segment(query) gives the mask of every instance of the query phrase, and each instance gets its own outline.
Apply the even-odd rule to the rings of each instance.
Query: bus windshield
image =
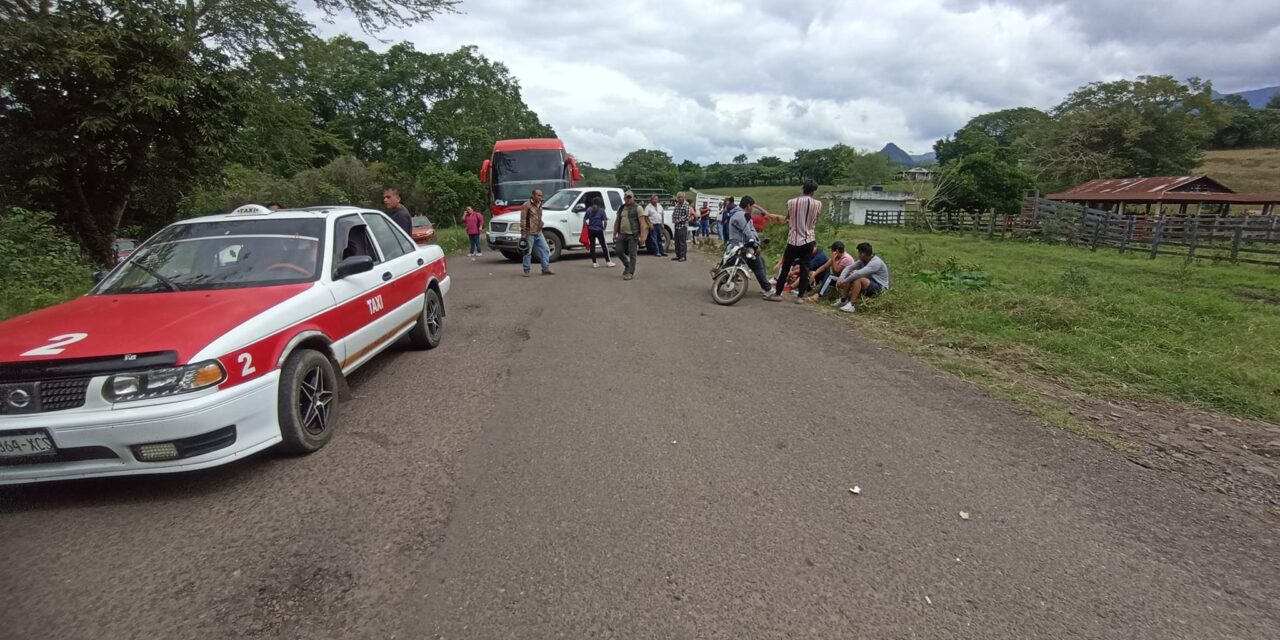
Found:
[[[527,200],[534,189],[542,189],[545,198],[568,186],[568,178],[564,152],[560,150],[538,149],[540,150],[524,150],[494,153],[492,165],[493,169],[493,197],[495,201],[502,201],[509,205],[521,204]]]

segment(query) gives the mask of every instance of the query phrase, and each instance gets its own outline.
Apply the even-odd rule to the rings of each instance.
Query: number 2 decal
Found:
[[[52,356],[60,354],[64,351],[66,346],[83,340],[88,337],[88,333],[71,333],[57,336],[50,338],[47,345],[30,350],[21,354],[20,357]]]
[[[247,377],[256,372],[256,368],[252,365],[252,355],[246,352],[240,354],[237,358],[237,362],[243,365],[242,372],[242,377]]]

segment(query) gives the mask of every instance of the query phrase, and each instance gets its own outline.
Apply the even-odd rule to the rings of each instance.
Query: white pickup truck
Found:
[[[612,243],[612,229],[618,211],[623,205],[624,190],[619,188],[589,187],[575,187],[558,191],[543,203],[544,236],[550,249],[550,261],[557,261],[565,249],[587,249],[580,241],[585,211],[595,198],[601,198],[608,216],[606,236]],[[489,223],[487,238],[488,246],[512,261],[519,261],[522,257],[518,247],[520,236],[520,214],[518,211],[494,216]],[[663,232],[665,246],[670,247],[674,236],[674,227],[670,220],[670,203],[663,203],[666,216]]]

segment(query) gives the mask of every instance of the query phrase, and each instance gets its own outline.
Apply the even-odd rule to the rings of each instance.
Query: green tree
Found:
[[[689,189],[704,186],[704,182],[706,177],[704,169],[696,163],[690,160],[683,160],[678,167],[678,171],[682,189]]]
[[[1237,95],[1228,95],[1221,101],[1222,105],[1230,109],[1230,122],[1218,132],[1209,143],[1210,148],[1219,149],[1259,148],[1280,145],[1280,109],[1253,109],[1243,97]]]
[[[896,170],[896,165],[885,155],[878,153],[860,153],[856,152],[852,155],[846,155],[839,160],[834,172],[835,180],[838,184],[847,185],[871,185],[885,182],[892,178]]]
[[[1018,141],[1039,127],[1046,126],[1051,120],[1049,115],[1037,109],[1022,107],[1002,110],[977,116],[972,119],[952,136],[937,141],[934,146],[938,164],[944,165],[951,161],[972,153],[977,153],[993,149],[1000,149],[1002,153],[1012,153]]]
[[[1037,127],[1018,143],[1020,156],[1037,172],[1037,180],[1055,189],[1071,186],[1088,179],[1110,177],[1185,175],[1201,164],[1207,144],[1230,120],[1230,108],[1213,102],[1211,84],[1193,78],[1183,84],[1168,76],[1144,76],[1134,80],[1092,83],[1077,90],[1051,112],[1053,119],[1047,126]]]
[[[578,161],[578,165],[583,177],[582,186],[609,187],[618,187],[619,183],[613,170],[609,170],[598,168],[587,162],[583,161]]]
[[[311,27],[294,4],[285,0],[157,0],[143,3],[134,1],[14,0],[0,3],[0,175],[0,196],[11,202],[52,210],[91,258],[105,264],[113,260],[111,241],[144,176],[163,171],[168,197],[152,193],[154,199],[173,203],[201,177],[217,173],[247,115],[248,81],[236,63],[266,49],[290,50],[309,38]],[[349,9],[367,31],[410,24],[453,9],[455,0],[317,0],[317,6],[329,16]]]
[[[1019,210],[1024,191],[1031,188],[1034,183],[1031,177],[1015,164],[994,151],[989,150],[965,156],[946,165],[942,170],[938,180],[939,188],[930,206],[936,210],[976,212],[994,210],[998,214],[1012,214]]]
[[[765,156],[760,158],[757,162],[760,166],[773,168],[774,167],[781,167],[784,165],[784,161],[780,158],[776,156]]]
[[[681,184],[678,170],[668,153],[657,150],[642,149],[628,153],[618,165],[615,172],[618,179],[621,183],[637,188],[657,188],[672,193],[680,190]]]
[[[733,158],[733,163],[739,165],[746,163],[749,157],[745,154],[739,154]]]
[[[1264,108],[1267,109],[1273,109],[1280,110],[1280,92],[1278,92],[1272,96]]]

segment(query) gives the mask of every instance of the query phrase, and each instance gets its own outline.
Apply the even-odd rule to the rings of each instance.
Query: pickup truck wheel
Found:
[[[663,227],[662,233],[664,252],[665,253],[674,251],[673,236],[673,231],[667,227]]]
[[[555,262],[560,259],[564,244],[563,238],[556,231],[545,231],[544,236],[549,249],[549,262]]]
[[[281,373],[278,391],[278,418],[282,439],[279,448],[284,453],[298,455],[311,453],[323,447],[332,437],[337,417],[338,404],[336,375],[331,361],[321,353],[310,349],[299,349],[288,356]]]
[[[512,262],[522,262],[522,256],[519,252],[506,250],[501,250],[500,253],[508,260]]]

